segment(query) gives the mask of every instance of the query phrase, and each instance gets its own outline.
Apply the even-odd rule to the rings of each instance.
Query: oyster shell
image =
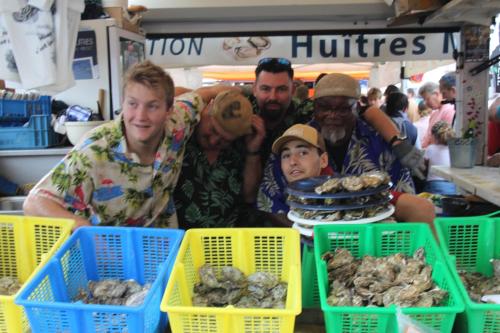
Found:
[[[338,191],[342,189],[342,178],[331,178],[329,179],[319,186],[318,186],[314,189],[317,194],[329,193],[333,193]]]
[[[214,269],[211,265],[207,264],[205,264],[199,268],[199,274],[201,282],[206,286],[210,288],[216,288],[220,287],[220,284],[216,276],[216,273]]]
[[[265,272],[257,272],[252,274],[247,278],[249,285],[254,285],[259,286],[266,289],[270,289],[275,287],[279,282],[279,280],[277,276],[271,273]]]
[[[342,183],[343,188],[350,192],[354,192],[363,189],[364,185],[360,178],[356,176],[349,176],[342,178],[341,184]]]
[[[0,295],[3,295],[8,296],[16,294],[19,289],[21,288],[21,284],[19,283],[18,279],[14,277],[5,276],[0,278]]]
[[[344,213],[343,220],[349,221],[361,219],[365,216],[365,213],[363,209],[357,209],[355,210],[346,210]]]
[[[360,177],[361,180],[364,186],[364,188],[374,188],[378,187],[383,184],[388,184],[390,179],[387,173],[378,171],[370,171],[372,172],[363,173]]]

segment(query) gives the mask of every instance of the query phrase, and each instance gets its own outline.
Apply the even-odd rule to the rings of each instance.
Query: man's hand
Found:
[[[425,164],[423,156],[423,152],[418,149],[411,144],[408,140],[404,140],[396,143],[392,147],[393,152],[403,166],[407,167],[411,169],[413,175],[423,180],[425,179],[424,173],[425,169]]]
[[[257,115],[253,115],[251,120],[252,124],[252,129],[253,129],[252,133],[246,136],[245,140],[247,152],[256,152],[260,150],[261,146],[266,134],[265,129],[265,125],[263,119]]]

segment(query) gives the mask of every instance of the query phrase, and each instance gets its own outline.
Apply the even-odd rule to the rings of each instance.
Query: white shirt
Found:
[[[432,172],[431,167],[435,165],[450,166],[450,162],[449,149],[447,145],[431,144],[425,149],[424,158],[429,160],[429,171],[427,177],[427,181],[436,180],[445,180],[442,178],[437,176]]]
[[[424,136],[427,131],[429,124],[430,115],[426,115],[428,116],[422,117],[413,123],[414,125],[417,129],[417,141],[420,145],[420,147],[421,147],[423,139]]]

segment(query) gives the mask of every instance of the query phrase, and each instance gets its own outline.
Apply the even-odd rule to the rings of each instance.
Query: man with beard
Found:
[[[379,170],[387,172],[391,177],[395,190],[401,192],[414,193],[414,186],[408,169],[403,167],[397,158],[420,167],[421,155],[411,153],[411,144],[402,138],[396,135],[390,140],[389,144],[370,126],[362,119],[356,115],[357,100],[361,94],[358,82],[352,77],[341,74],[328,74],[319,81],[314,93],[314,118],[311,125],[317,128],[326,142],[327,151],[329,156],[329,164],[337,174],[359,174],[373,170]],[[259,189],[257,206],[264,211],[272,213],[281,213],[280,208],[274,205],[274,197],[281,192],[279,184],[285,184],[278,159],[274,155],[265,167],[263,180]]]
[[[408,169],[403,167],[396,157],[400,154],[401,144],[406,148],[407,142],[402,138],[396,136],[388,143],[369,125],[355,114],[356,102],[360,95],[359,83],[353,78],[347,75],[334,73],[326,76],[319,82],[314,94],[314,120],[311,124],[319,130],[326,142],[327,150],[332,160],[331,164],[335,171],[342,174],[359,174],[376,169],[387,172],[391,177],[394,186],[393,190],[409,193],[414,193],[414,186]]]

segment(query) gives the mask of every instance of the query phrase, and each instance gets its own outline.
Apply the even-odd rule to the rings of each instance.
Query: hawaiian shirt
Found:
[[[94,225],[110,225],[160,227],[177,227],[168,223],[168,219],[175,211],[171,198],[178,178],[185,149],[185,145],[199,120],[199,114],[205,105],[200,96],[193,92],[179,96],[174,102],[174,109],[165,126],[165,135],[156,153],[155,159],[152,165],[141,165],[137,155],[128,151],[123,129],[123,119],[121,115],[114,120],[87,133],[84,139],[68,153],[59,164],[50,171],[34,188],[33,192],[56,201],[75,214],[88,219]]]
[[[235,141],[227,148],[221,151],[216,161],[210,164],[203,150],[197,142],[194,134],[186,145],[186,154],[183,161],[180,177],[174,192],[174,200],[180,229],[215,227],[233,227],[240,217],[243,202],[242,191],[245,151],[244,145],[242,140]]]
[[[392,190],[400,192],[415,193],[414,185],[409,170],[403,167],[392,153],[389,146],[377,132],[362,120],[358,118],[348,146],[347,153],[344,159],[342,170],[337,170],[333,158],[329,155],[329,164],[336,174],[344,175],[351,174],[358,175],[362,173],[374,170],[379,170],[387,172],[391,177],[393,184]],[[259,190],[257,200],[257,207],[261,210],[273,213],[285,213],[290,209],[286,203],[285,190],[287,182],[281,169],[281,162],[279,156],[273,154],[264,168],[263,178]],[[317,123],[311,122],[311,126],[318,128]]]

